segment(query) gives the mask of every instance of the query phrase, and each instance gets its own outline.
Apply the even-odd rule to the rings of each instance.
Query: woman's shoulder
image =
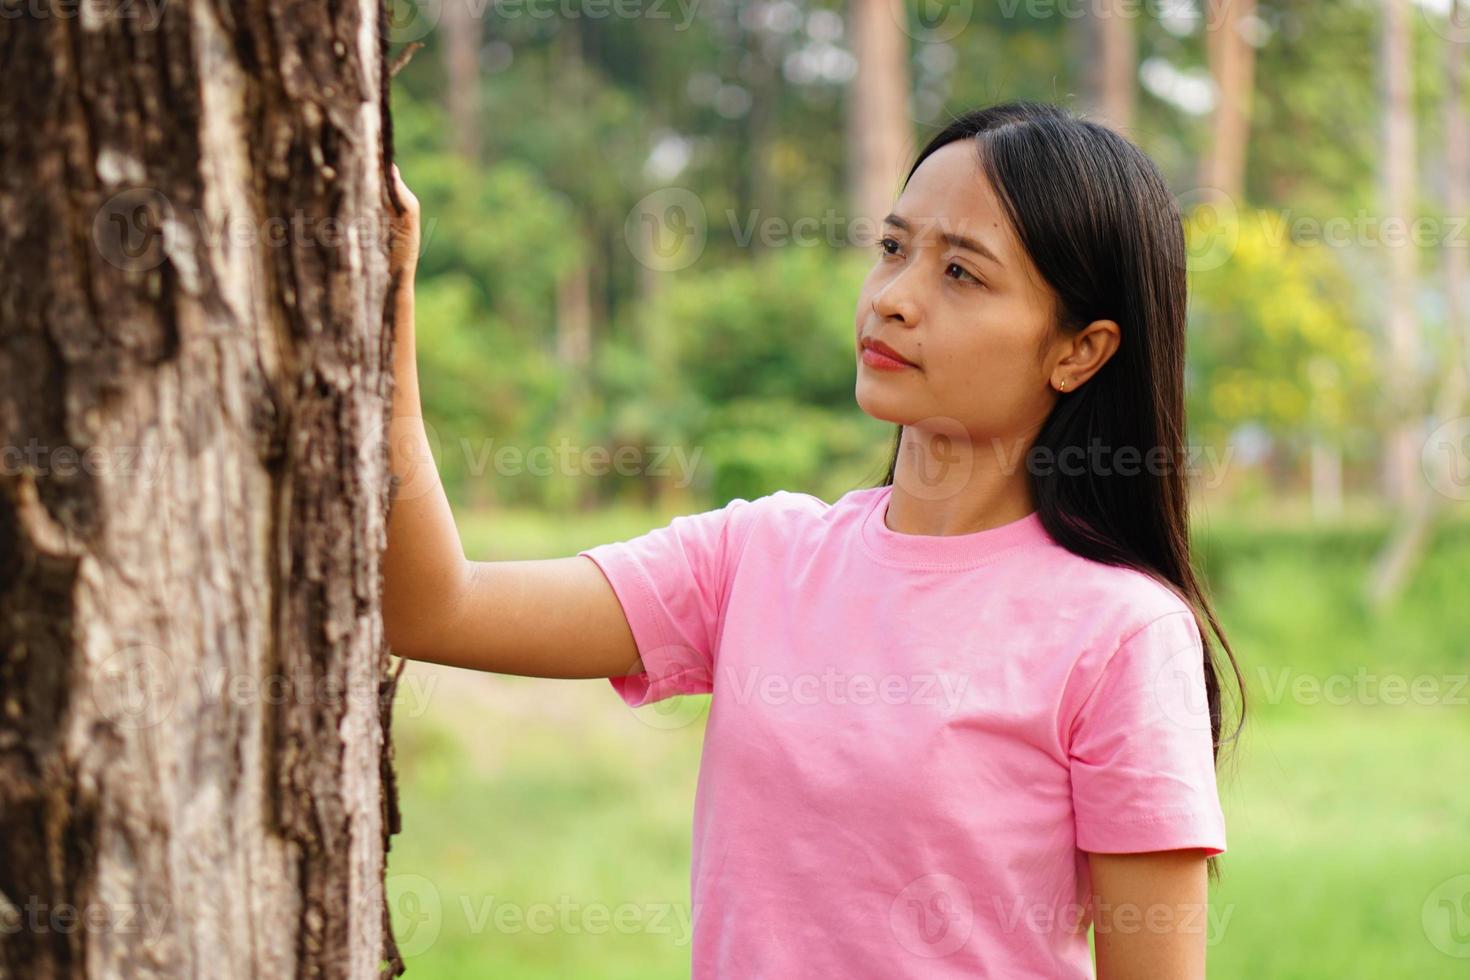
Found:
[[[1075,612],[1113,621],[1116,630],[1123,633],[1138,629],[1171,614],[1195,615],[1191,604],[1173,585],[1146,571],[1133,567],[1110,564],[1079,555],[1056,545],[1046,555],[1048,580],[1054,583],[1057,599]]]
[[[830,502],[810,492],[779,489],[766,494],[732,500],[726,507],[739,509],[732,519],[740,526],[742,540],[759,539],[766,552],[808,548],[820,542],[830,542],[845,533],[855,533],[882,487],[848,491]]]
[[[872,504],[875,497],[883,491],[884,487],[867,487],[848,491],[830,502],[809,492],[780,489],[747,500],[755,514],[777,520],[804,522],[829,520],[847,514],[864,512]]]

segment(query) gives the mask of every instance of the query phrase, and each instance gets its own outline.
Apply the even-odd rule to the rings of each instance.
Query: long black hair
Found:
[[[1083,386],[1061,394],[1028,453],[1028,483],[1040,521],[1057,543],[1084,558],[1143,571],[1169,587],[1191,605],[1201,635],[1212,739],[1217,763],[1222,743],[1224,663],[1234,675],[1241,719],[1245,696],[1239,667],[1191,561],[1185,445],[1184,368],[1187,292],[1186,253],[1181,214],[1156,166],[1137,146],[1107,127],[1046,103],[1010,102],[971,111],[953,120],[922,149],[905,178],[905,185],[927,156],[951,142],[972,140],[982,170],[1002,202],[1014,231],[1058,303],[1057,329],[1074,333],[1096,319],[1111,319],[1120,326],[1120,348]],[[1064,470],[1038,461],[1084,457],[1098,445],[1115,460],[1122,449],[1136,454],[1137,466],[1081,466]],[[883,486],[894,483],[903,425],[899,426]],[[1215,858],[1209,859],[1210,875],[1218,876]]]

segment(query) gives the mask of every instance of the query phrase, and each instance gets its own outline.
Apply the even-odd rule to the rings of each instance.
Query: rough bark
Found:
[[[387,836],[396,822],[386,728],[393,685],[378,609],[389,474],[382,434],[392,391],[384,207],[386,40],[379,0],[46,4],[40,0],[8,15],[0,43],[0,72],[13,83],[0,110],[0,500],[0,842],[0,977],[366,977],[397,961],[381,893]]]

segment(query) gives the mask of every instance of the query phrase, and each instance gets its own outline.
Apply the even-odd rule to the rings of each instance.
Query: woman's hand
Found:
[[[394,190],[397,198],[404,206],[404,211],[392,217],[390,223],[390,271],[395,274],[402,273],[410,275],[414,272],[419,254],[421,238],[420,231],[420,206],[417,199],[404,182],[396,164],[391,169]]]

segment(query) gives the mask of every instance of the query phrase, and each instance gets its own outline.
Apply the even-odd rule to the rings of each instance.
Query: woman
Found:
[[[1226,841],[1213,770],[1221,732],[1221,674],[1202,622],[1234,664],[1189,561],[1182,388],[1186,290],[1181,218],[1155,166],[1122,136],[1051,106],[1012,102],[956,119],[921,151],[883,228],[855,317],[856,399],[865,413],[899,424],[893,461],[881,486],[851,491],[833,503],[785,491],[684,517],[640,537],[548,561],[467,562],[425,444],[414,363],[411,277],[417,246],[416,203],[403,227],[393,467],[406,486],[391,512],[383,612],[390,644],[400,656],[505,673],[574,678],[606,676],[629,706],[684,693],[712,692],[695,806],[692,871],[695,977],[1201,977],[1205,972],[1207,876]]]

